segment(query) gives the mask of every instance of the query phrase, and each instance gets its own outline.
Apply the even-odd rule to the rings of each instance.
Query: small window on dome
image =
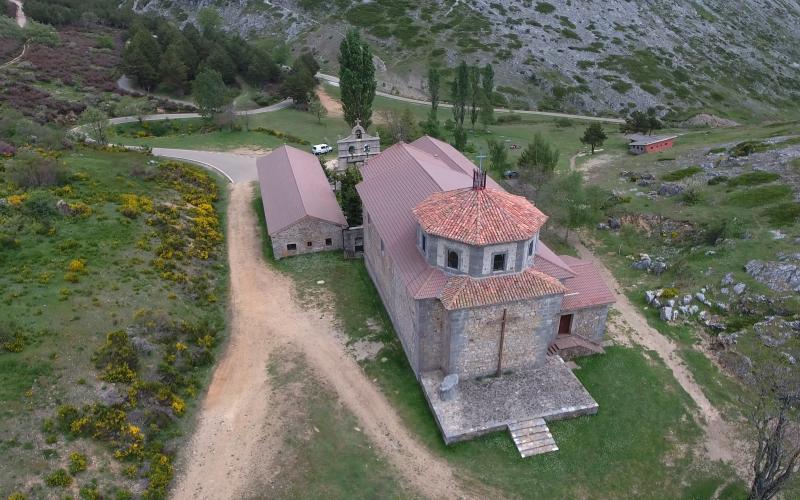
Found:
[[[453,269],[459,269],[459,255],[457,251],[449,250],[447,257],[447,267]]]
[[[531,256],[533,255],[534,251],[534,241],[531,241],[529,244],[528,251],[528,255]]]
[[[359,140],[363,139],[362,138],[362,131],[359,129],[357,129],[356,132],[356,138]]]
[[[504,271],[506,262],[506,255],[507,254],[503,253],[493,255],[493,265],[492,267],[493,271]]]
[[[422,234],[421,243],[421,247],[423,252],[427,251],[426,250],[427,243],[425,234]]]

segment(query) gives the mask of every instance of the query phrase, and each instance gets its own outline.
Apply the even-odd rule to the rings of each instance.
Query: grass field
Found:
[[[21,352],[9,352],[8,346],[0,349],[0,444],[3,456],[0,472],[0,496],[4,497],[17,490],[33,498],[55,497],[87,495],[93,490],[107,498],[128,491],[141,493],[148,482],[149,457],[157,448],[170,456],[187,429],[196,404],[196,395],[204,387],[209,365],[185,366],[181,352],[172,353],[184,383],[164,387],[173,404],[174,415],[165,413],[157,426],[145,412],[165,411],[144,403],[138,407],[132,394],[145,401],[149,396],[144,388],[124,396],[129,387],[94,363],[109,332],[124,331],[141,337],[148,353],[139,351],[137,373],[151,381],[162,380],[164,340],[158,337],[183,322],[194,324],[202,317],[216,325],[213,335],[224,338],[224,308],[227,286],[227,267],[224,250],[218,243],[209,247],[213,253],[205,260],[174,256],[175,273],[188,272],[188,281],[168,280],[154,264],[166,237],[159,225],[146,222],[167,203],[172,205],[178,215],[192,217],[183,206],[180,193],[171,184],[161,181],[146,155],[78,149],[63,156],[69,180],[59,187],[8,191],[10,184],[0,185],[0,198],[21,194],[24,199],[19,206],[0,205],[0,233],[7,244],[0,249],[0,333],[8,343],[10,334],[22,339]],[[55,427],[57,408],[67,404],[78,409],[101,401],[128,414],[128,418],[142,429],[145,453],[138,459],[138,451],[119,461],[113,456],[125,440],[117,426],[105,438],[96,440],[81,433],[61,432]],[[88,458],[88,469],[74,474],[70,487],[45,487],[44,478],[60,468],[68,469],[72,452],[80,452]],[[68,217],[54,212],[58,199],[87,207],[84,215]],[[124,215],[125,196],[136,195],[142,213]],[[187,352],[200,352],[176,331],[173,342],[186,342]],[[213,213],[224,214],[225,200],[218,201]],[[191,166],[190,171],[209,177]]]
[[[508,434],[501,433],[446,447],[442,441],[426,403],[362,261],[344,259],[339,252],[317,254],[276,261],[272,260],[269,244],[265,236],[264,251],[269,263],[294,278],[302,299],[314,302],[324,295],[333,298],[340,326],[351,342],[365,338],[383,343],[384,347],[374,360],[364,362],[363,366],[393,403],[408,426],[433,451],[448,460],[467,476],[496,488],[512,497],[591,497],[609,498],[634,495],[649,498],[707,498],[732,476],[731,470],[720,464],[707,463],[693,454],[702,433],[691,417],[692,402],[677,384],[661,361],[652,354],[636,348],[612,347],[606,355],[580,359],[581,370],[575,372],[602,408],[598,415],[553,423],[550,427],[560,448],[560,452],[521,460]],[[726,493],[726,498],[743,497],[743,485],[736,483]],[[260,199],[255,199],[254,206],[265,234]],[[325,286],[316,285],[317,280],[325,280]],[[360,489],[357,482],[352,491]]]

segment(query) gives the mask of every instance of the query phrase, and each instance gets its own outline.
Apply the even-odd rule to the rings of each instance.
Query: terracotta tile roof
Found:
[[[567,291],[562,302],[562,311],[572,311],[590,307],[612,304],[616,301],[614,295],[606,285],[597,269],[592,263],[569,256],[561,256],[575,273],[575,277],[567,279],[564,283]]]
[[[525,240],[533,237],[546,221],[547,217],[525,198],[494,188],[474,189],[469,188],[431,194],[425,201],[415,207],[413,211],[425,231],[438,236],[472,245],[485,245]]]
[[[413,208],[433,193],[472,186],[472,176],[449,167],[441,160],[419,149],[404,143],[398,143],[383,151],[361,168],[363,181],[357,185],[357,190],[373,225],[384,242],[386,253],[392,258],[395,269],[412,296],[419,299],[437,297],[447,280],[443,272],[428,265],[416,245],[416,220],[412,212]]]
[[[454,276],[448,279],[440,298],[446,310],[454,310],[529,299],[565,293],[566,289],[557,279],[532,269],[527,269],[521,273],[480,279],[476,279],[465,276]]]
[[[575,276],[575,274],[568,264],[564,260],[564,256],[558,256],[546,245],[540,239],[537,244],[534,262],[534,269],[538,270],[561,280]]]
[[[260,158],[256,162],[260,187],[264,203],[264,209],[269,234],[273,235],[307,216],[347,227],[347,222],[317,158],[313,154],[285,145]]]

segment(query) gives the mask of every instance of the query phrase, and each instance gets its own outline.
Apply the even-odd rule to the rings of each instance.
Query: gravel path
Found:
[[[466,490],[449,464],[429,451],[407,430],[392,406],[338,341],[333,320],[319,311],[299,305],[294,295],[292,281],[265,263],[262,257],[257,221],[251,205],[253,189],[249,183],[232,184],[228,214],[228,250],[230,266],[230,341],[213,375],[208,392],[199,412],[197,427],[187,449],[179,462],[179,473],[173,493],[175,499],[195,498],[212,499],[233,498],[245,491],[256,480],[266,483],[275,472],[274,458],[280,453],[283,439],[279,424],[280,409],[269,398],[269,382],[266,368],[269,356],[276,348],[288,344],[300,349],[317,372],[331,384],[343,405],[358,418],[360,427],[410,486],[427,498],[461,498],[484,497],[488,493]]]

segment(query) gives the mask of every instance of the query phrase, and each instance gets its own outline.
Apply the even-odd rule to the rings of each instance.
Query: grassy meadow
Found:
[[[172,474],[171,460],[181,439],[188,431],[199,393],[203,391],[215,345],[224,340],[227,268],[221,231],[225,206],[221,181],[195,167],[172,163],[163,168],[143,154],[77,148],[60,156],[65,176],[62,183],[47,187],[20,189],[6,183],[0,185],[0,196],[9,202],[0,206],[0,281],[2,318],[0,322],[0,444],[3,458],[0,470],[0,497],[19,492],[33,498],[129,498],[146,494],[153,498],[163,497]],[[66,200],[70,214],[56,212],[56,201]],[[201,208],[201,198],[212,204]]]

